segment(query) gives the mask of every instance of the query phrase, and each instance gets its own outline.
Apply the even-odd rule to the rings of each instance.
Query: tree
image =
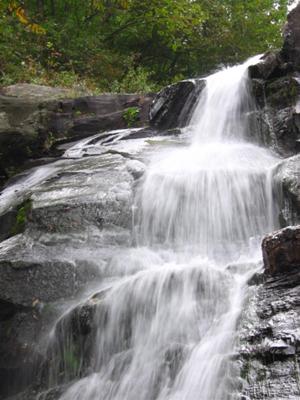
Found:
[[[289,0],[89,0],[34,0],[14,1],[2,0],[1,5],[0,27],[1,31],[0,39],[2,82],[7,83],[7,79],[28,81],[42,79],[45,83],[69,85],[72,80],[88,82],[106,91],[118,87],[125,91],[130,81],[142,79],[144,88],[147,80],[159,85],[163,85],[178,79],[206,74],[222,63],[236,63],[252,55],[279,47],[281,43],[281,28],[286,18],[287,8]]]

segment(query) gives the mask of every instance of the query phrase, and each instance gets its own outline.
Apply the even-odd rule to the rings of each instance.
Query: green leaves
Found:
[[[87,1],[75,0],[62,1],[56,0],[27,0],[22,2],[21,12],[18,17],[14,11],[9,12],[9,6],[13,1],[3,0],[0,4],[0,71],[2,71],[2,82],[36,79],[35,72],[43,75],[45,81],[51,83],[51,77],[63,74],[74,77],[75,81],[93,82],[92,86],[107,91],[142,91],[170,83],[177,79],[205,74],[217,68],[219,64],[236,63],[252,55],[281,46],[281,30],[286,18],[288,0],[91,0]],[[30,29],[30,25],[44,28],[43,35],[34,29]],[[16,10],[20,8],[21,1],[14,1]],[[22,62],[29,67],[24,70]],[[24,18],[29,22],[21,23]]]

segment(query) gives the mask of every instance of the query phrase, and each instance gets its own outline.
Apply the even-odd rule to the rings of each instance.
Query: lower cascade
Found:
[[[255,107],[248,81],[248,66],[258,61],[258,56],[238,66],[224,69],[206,78],[206,84],[200,95],[188,128],[184,129],[183,135],[148,157],[148,165],[142,177],[137,180],[132,205],[132,224],[131,245],[121,246],[118,252],[111,255],[101,273],[101,282],[86,298],[64,310],[45,339],[49,363],[45,379],[50,388],[59,387],[59,400],[214,400],[240,399],[243,385],[236,353],[238,323],[247,295],[247,281],[262,267],[260,245],[262,236],[278,227],[276,198],[272,186],[272,170],[279,160],[270,151],[251,142],[256,135],[256,124],[252,117]],[[46,391],[37,395],[38,400],[51,400]]]

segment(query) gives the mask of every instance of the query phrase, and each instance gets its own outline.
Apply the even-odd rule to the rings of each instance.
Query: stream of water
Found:
[[[112,258],[108,266],[118,278],[109,284],[96,315],[97,331],[92,347],[93,362],[88,373],[74,381],[61,396],[61,400],[219,400],[234,399],[242,386],[234,358],[234,349],[238,320],[247,292],[247,280],[260,266],[260,242],[263,235],[276,227],[276,210],[272,193],[271,170],[278,160],[267,150],[249,142],[247,138],[256,136],[250,111],[255,107],[249,89],[246,67],[256,61],[252,59],[242,65],[224,69],[206,78],[206,86],[201,94],[188,130],[189,144],[162,150],[153,157],[137,188],[134,207],[133,247]]]

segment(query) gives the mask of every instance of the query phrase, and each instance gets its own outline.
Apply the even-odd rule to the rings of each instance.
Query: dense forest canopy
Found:
[[[222,63],[234,63],[242,60],[249,56],[280,46],[282,27],[286,17],[289,0],[116,0],[32,0],[16,1],[2,0],[0,6],[0,85],[18,82],[30,82],[66,86],[80,86],[95,91],[146,91],[155,90],[160,86],[184,78],[202,75],[216,68]]]

